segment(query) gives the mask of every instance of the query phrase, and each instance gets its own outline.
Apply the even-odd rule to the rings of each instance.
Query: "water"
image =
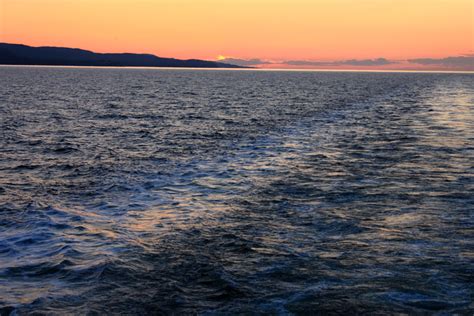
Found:
[[[474,75],[463,74],[288,72],[4,67],[0,69],[0,305],[1,314],[55,313],[190,314],[340,314],[357,313],[384,314],[407,313],[473,314],[474,287]]]

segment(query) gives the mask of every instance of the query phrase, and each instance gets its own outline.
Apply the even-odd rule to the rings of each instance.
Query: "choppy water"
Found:
[[[0,76],[0,313],[67,313],[248,314],[455,313],[473,314],[474,306],[474,74],[354,73],[37,68],[3,67]]]

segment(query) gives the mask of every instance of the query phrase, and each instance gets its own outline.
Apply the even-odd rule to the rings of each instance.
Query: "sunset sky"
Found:
[[[220,0],[0,0],[0,42],[18,43],[36,46],[61,46],[82,48],[99,52],[144,52],[166,57],[207,59],[211,60],[229,58],[237,63],[242,60],[257,59],[246,63],[250,65],[262,64],[266,67],[286,66],[297,67],[323,68],[341,67],[348,68],[369,67],[394,68],[413,67],[469,69],[474,67],[474,0]]]

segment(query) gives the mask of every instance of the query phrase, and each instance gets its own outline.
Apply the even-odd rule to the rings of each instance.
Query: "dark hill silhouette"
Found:
[[[17,65],[52,65],[75,66],[119,66],[142,67],[178,67],[213,68],[245,68],[238,66],[224,63],[194,59],[187,60],[183,60],[171,58],[164,58],[149,54],[115,53],[96,53],[85,50],[72,48],[54,47],[34,47],[18,44],[0,43],[0,64]]]

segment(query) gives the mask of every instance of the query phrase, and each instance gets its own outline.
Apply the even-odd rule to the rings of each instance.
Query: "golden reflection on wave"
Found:
[[[425,113],[432,121],[428,127],[434,131],[428,134],[430,136],[427,140],[434,145],[460,148],[468,145],[466,140],[474,138],[474,88],[469,89],[465,87],[443,87],[431,90],[432,96],[425,102],[430,105],[430,110]]]

